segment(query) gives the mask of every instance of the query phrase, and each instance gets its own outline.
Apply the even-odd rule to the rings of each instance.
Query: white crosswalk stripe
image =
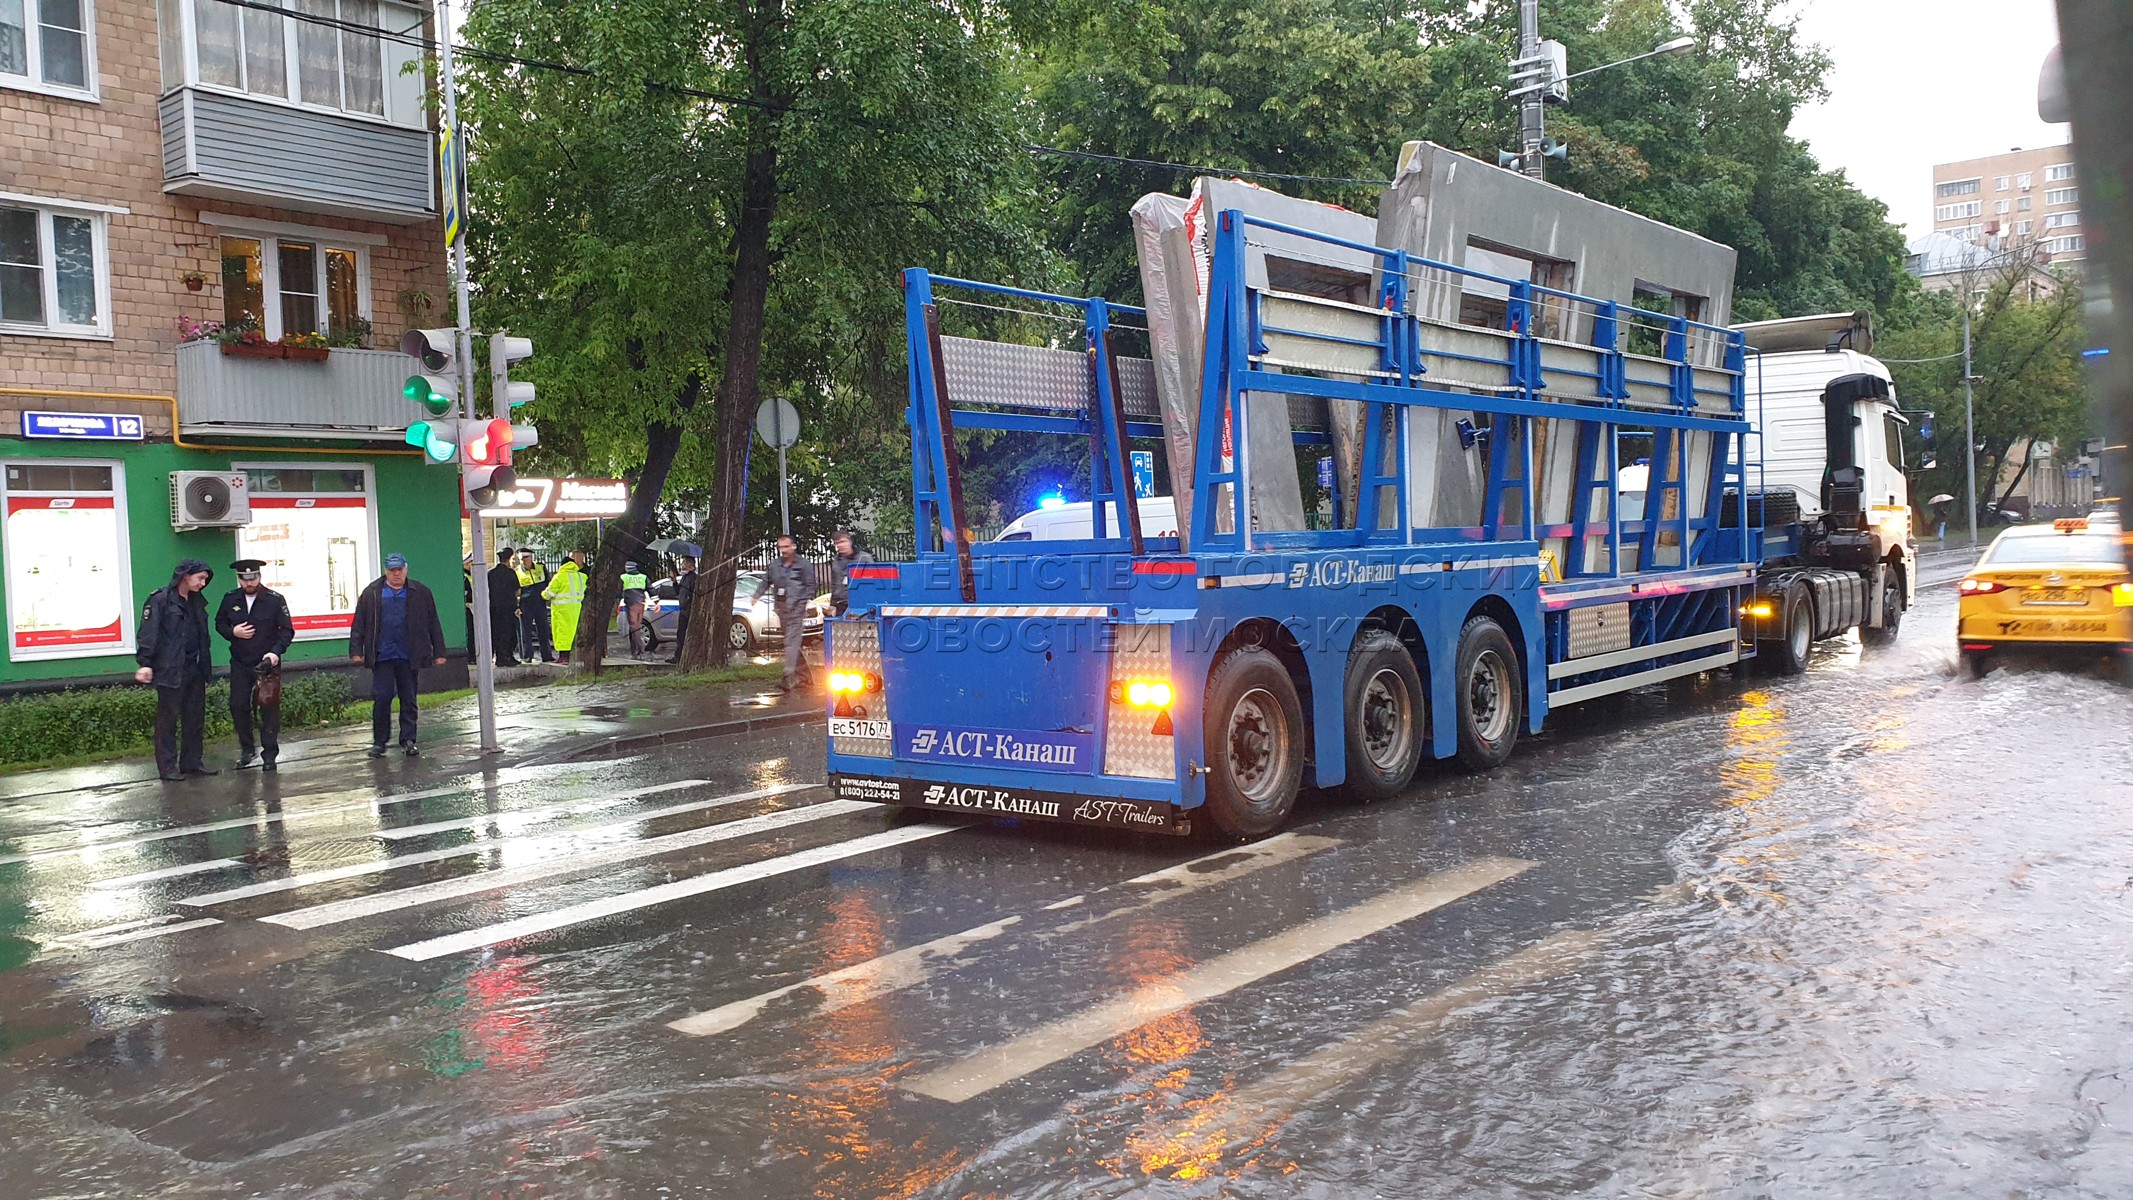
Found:
[[[490,871],[279,913],[261,918],[266,923],[306,930],[513,887],[523,884],[728,840],[737,839],[858,812],[881,812],[879,806],[857,801],[830,801],[635,842],[552,861]]]
[[[670,1022],[668,1027],[693,1036],[707,1036],[739,1029],[779,998],[806,990],[816,995],[812,1015],[825,1015],[924,983],[940,970],[955,966],[966,949],[992,940],[1024,920],[1017,914]],[[1103,906],[1052,931],[1055,936],[1079,931],[1097,923],[1139,913],[1194,893],[1229,883],[1260,870],[1339,845],[1334,839],[1289,832],[1247,847],[1227,849],[1111,885],[1093,896],[1076,896],[1044,906],[1045,911]],[[1103,905],[1111,897],[1126,897],[1125,904]],[[1014,947],[991,947],[1006,955]]]
[[[180,905],[198,908],[397,870],[410,866],[493,853],[515,853],[522,850],[553,850],[553,856],[569,863],[568,851],[633,829],[649,821],[748,802],[788,789],[760,789],[750,792],[712,798],[650,810],[619,821],[583,829],[477,842],[422,852],[391,856],[178,899]],[[630,844],[643,847],[661,839],[651,839]]]
[[[961,824],[921,824],[899,828],[588,902],[553,910],[474,930],[389,949],[385,952],[413,961],[424,961],[603,918],[757,881],[946,834],[967,827]]]
[[[1522,859],[1488,858],[1462,864],[1341,911],[1303,923],[1261,941],[1140,987],[1028,1034],[902,1083],[907,1091],[951,1102],[960,1103],[1181,1009],[1218,997],[1520,874],[1537,864]]]
[[[146,883],[201,874],[244,868],[248,865],[240,859],[222,858],[189,864],[180,865],[95,881],[88,885],[91,890],[110,890],[137,886]]]
[[[375,837],[390,841],[403,840],[442,832],[490,827],[504,829],[539,823],[567,815],[583,815],[622,806],[643,797],[708,784],[706,780],[687,779],[624,791],[591,802],[555,805],[543,808],[499,811],[461,819],[385,828],[376,831]],[[788,785],[782,788],[765,789],[745,794],[748,799],[798,789],[807,785]]]

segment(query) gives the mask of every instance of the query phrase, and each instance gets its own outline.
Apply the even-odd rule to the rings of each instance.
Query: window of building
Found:
[[[1939,233],[1969,241],[1976,241],[1982,235],[1982,225],[1975,223],[1957,226],[1952,226],[1937,230]]]
[[[2003,199],[1995,201],[1995,214],[2004,215],[2009,213],[2011,208],[2010,200]]]
[[[2071,163],[2048,165],[2045,169],[2045,178],[2047,182],[2060,182],[2073,180],[2076,176],[2075,165]]]
[[[289,235],[230,235],[221,238],[224,323],[257,327],[271,340],[299,332],[341,333],[356,328],[356,322],[367,317],[363,280],[367,274],[367,254],[358,247],[337,247],[319,239]]]
[[[2026,212],[2032,210],[2032,197],[2024,196],[2017,199],[2017,211]]]
[[[2010,184],[2010,176],[1998,176],[1995,180],[1995,191],[2008,191]]]
[[[108,305],[108,258],[104,214],[0,198],[0,331],[105,337],[110,333]]]
[[[1978,216],[1982,214],[1982,201],[1969,201],[1965,202],[1936,206],[1935,221],[1946,221]]]
[[[253,520],[236,533],[236,557],[263,559],[262,581],[287,599],[298,641],[346,638],[357,599],[366,584],[378,574],[376,514],[372,503],[373,481],[370,469],[359,464],[300,464],[233,463],[246,473]]]
[[[94,93],[93,27],[92,0],[0,0],[0,85]]]
[[[1982,181],[1980,177],[1964,180],[1943,182],[1937,185],[1936,190],[1937,196],[1943,199],[1978,194],[1981,190]]]
[[[2028,236],[2032,231],[2034,223],[2030,220],[2023,220],[2016,223],[2016,236]]]
[[[2033,174],[2028,172],[2023,172],[2016,175],[2016,187],[2021,190],[2028,190],[2032,187]]]
[[[2046,190],[2045,203],[2049,205],[2069,205],[2078,203],[2078,187],[2067,187]]]
[[[6,516],[0,527],[0,557],[4,557],[9,656],[13,660],[83,657],[127,653],[134,649],[134,614],[123,475],[116,461],[78,460],[9,461],[0,490]]]
[[[2047,251],[2055,254],[2081,251],[2085,250],[2085,241],[2082,235],[2068,235],[2045,240],[2044,246]]]
[[[302,15],[298,20],[264,7],[229,3],[224,0],[174,0],[191,6],[195,79],[203,84],[312,106],[383,117],[386,113],[386,49],[380,38],[361,30],[380,28],[379,0],[263,0],[263,4]]]
[[[2045,216],[2043,226],[2045,230],[2076,227],[2080,222],[2080,216],[2078,212],[2049,213]]]

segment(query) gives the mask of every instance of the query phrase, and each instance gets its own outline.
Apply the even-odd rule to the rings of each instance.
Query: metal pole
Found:
[[[484,754],[500,750],[496,733],[493,634],[490,619],[488,578],[489,562],[480,512],[470,510],[474,644],[478,705],[480,748]],[[459,364],[462,418],[471,419],[477,417],[472,356],[471,308],[464,232],[452,244],[457,310],[457,356]],[[447,128],[453,132],[454,145],[447,149],[455,153],[461,137],[457,117],[449,0],[438,0],[437,8],[440,80]],[[464,498],[466,464],[462,456],[460,468]],[[457,202],[464,221],[463,188]],[[464,166],[454,173],[464,183]]]
[[[780,487],[781,532],[787,536],[791,536],[791,528],[789,508],[789,492],[786,463],[787,451],[781,444],[778,448]]]
[[[1966,443],[1966,495],[1969,518],[1969,542],[1974,549],[1978,539],[1978,500],[1975,465],[1977,452],[1974,426],[1971,311],[1969,297],[1965,296],[1963,311],[1963,361]]]
[[[1531,89],[1519,98],[1520,136],[1520,170],[1533,179],[1544,179],[1544,161],[1541,155],[1544,132],[1544,98],[1542,89]],[[1518,59],[1528,63],[1539,54],[1540,38],[1538,30],[1538,0],[1519,0]]]

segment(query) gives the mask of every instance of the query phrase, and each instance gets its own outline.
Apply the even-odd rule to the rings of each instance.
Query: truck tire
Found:
[[[1518,737],[1524,703],[1523,682],[1515,649],[1504,629],[1492,618],[1478,614],[1467,621],[1459,637],[1454,678],[1457,703],[1457,758],[1465,769],[1476,772],[1496,768],[1509,759]]]
[[[1242,647],[1231,652],[1218,663],[1208,682],[1204,721],[1208,764],[1206,805],[1210,819],[1227,836],[1241,840],[1263,836],[1279,827],[1291,811],[1300,786],[1306,727],[1295,687],[1278,658],[1262,647]]]
[[[1766,528],[1796,523],[1802,518],[1797,494],[1787,489],[1776,491],[1759,493],[1755,496],[1750,512],[1760,517],[1761,524]]]
[[[1961,677],[1972,680],[1982,680],[1990,668],[1990,656],[1988,651],[1970,650],[1959,650],[1958,670]]]
[[[1903,612],[1903,579],[1900,567],[1890,566],[1883,572],[1882,594],[1879,599],[1883,624],[1878,628],[1868,624],[1861,624],[1860,631],[1862,642],[1871,645],[1886,645],[1894,642],[1898,636]]]
[[[1344,683],[1344,715],[1347,770],[1344,795],[1364,803],[1393,797],[1409,784],[1421,760],[1426,727],[1424,691],[1414,662],[1406,647],[1389,632],[1380,629],[1364,632],[1350,652]]]
[[[1781,637],[1759,642],[1757,658],[1767,664],[1767,670],[1773,675],[1790,676],[1804,673],[1813,639],[1813,616],[1808,590],[1795,582],[1782,592]]]

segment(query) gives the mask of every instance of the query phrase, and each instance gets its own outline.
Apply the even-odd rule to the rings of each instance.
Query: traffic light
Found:
[[[420,363],[420,372],[408,377],[403,386],[403,397],[421,405],[433,416],[447,416],[457,407],[459,392],[458,376],[455,364],[458,332],[456,328],[412,329],[403,338],[401,349]]]
[[[533,356],[531,339],[506,335],[499,332],[490,336],[489,347],[494,416],[505,417],[536,398],[536,385],[530,382],[512,381],[509,376],[510,365]]]

